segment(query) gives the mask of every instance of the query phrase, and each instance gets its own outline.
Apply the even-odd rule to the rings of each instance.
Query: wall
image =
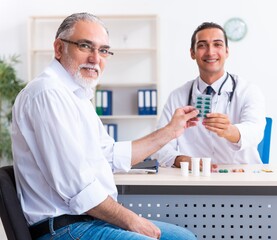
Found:
[[[131,0],[80,0],[76,1],[64,0],[55,1],[51,0],[27,0],[23,1],[15,0],[0,0],[0,34],[1,38],[0,55],[20,54],[22,62],[18,67],[19,75],[23,80],[27,80],[27,33],[28,17],[36,15],[68,15],[74,12],[87,11],[97,15],[116,14],[158,14],[160,18],[160,38],[161,56],[160,60],[161,88],[161,98],[160,107],[164,104],[170,91],[187,81],[196,77],[198,72],[195,62],[190,59],[189,51],[191,34],[196,27],[204,21],[213,21],[223,25],[228,18],[235,17],[242,17],[248,25],[248,32],[246,38],[238,43],[230,42],[230,55],[226,67],[229,72],[238,74],[259,85],[265,96],[267,104],[267,115],[277,120],[277,109],[274,104],[277,100],[277,96],[272,86],[277,79],[277,72],[275,68],[277,52],[277,46],[276,42],[277,34],[276,27],[277,17],[273,0],[260,1],[256,0],[235,0],[231,1],[217,0],[196,0],[192,1],[178,0],[169,1],[163,0]],[[271,162],[277,161],[277,150],[272,147],[277,144],[277,133],[273,122],[271,157]]]

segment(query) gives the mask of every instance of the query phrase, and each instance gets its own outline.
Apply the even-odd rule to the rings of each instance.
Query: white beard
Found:
[[[100,80],[101,75],[101,71],[99,65],[85,64],[81,64],[78,68],[78,69],[74,75],[74,79],[77,84],[86,89],[91,89],[95,88],[98,84]],[[84,78],[81,73],[80,69],[85,67],[94,68],[98,71],[99,74],[97,78],[96,79],[88,78]]]

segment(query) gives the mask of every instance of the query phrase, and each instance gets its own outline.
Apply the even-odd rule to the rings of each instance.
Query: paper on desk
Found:
[[[139,164],[134,165],[128,173],[157,173],[159,165],[157,160],[156,159],[152,160],[148,160],[148,159],[142,162],[138,163]]]
[[[153,169],[132,169],[127,173],[136,174],[144,174],[153,173],[157,173],[157,170]]]

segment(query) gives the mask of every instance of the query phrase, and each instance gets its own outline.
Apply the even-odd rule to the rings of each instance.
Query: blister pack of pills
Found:
[[[199,111],[198,117],[206,117],[206,114],[211,112],[212,106],[212,97],[211,95],[201,94],[196,97],[195,106]]]

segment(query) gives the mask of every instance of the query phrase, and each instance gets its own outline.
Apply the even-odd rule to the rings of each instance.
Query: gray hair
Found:
[[[71,35],[73,30],[74,30],[74,25],[79,21],[84,21],[95,22],[100,24],[106,30],[107,34],[109,34],[108,30],[104,24],[101,19],[96,16],[89,13],[75,13],[65,18],[59,27],[56,34],[55,39],[62,37],[63,38],[67,37]]]

